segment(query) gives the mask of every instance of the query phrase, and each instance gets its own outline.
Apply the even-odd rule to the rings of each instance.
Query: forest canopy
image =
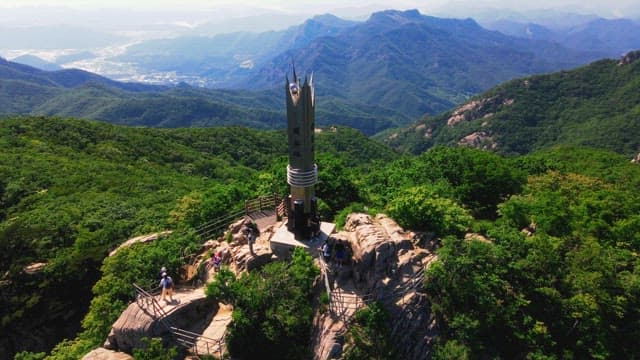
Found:
[[[564,146],[513,158],[468,148],[436,147],[418,156],[400,155],[348,128],[317,133],[317,160],[321,175],[317,189],[323,219],[339,222],[349,210],[389,213],[403,226],[439,244],[438,259],[428,271],[425,286],[440,328],[435,357],[467,356],[471,358],[640,358],[637,340],[640,334],[640,216],[640,167],[623,156],[604,150]],[[18,337],[28,337],[32,325],[44,328],[61,317],[66,306],[77,308],[77,324],[70,341],[61,342],[48,357],[52,359],[76,358],[103,342],[110,326],[133,296],[132,281],[152,283],[160,263],[176,269],[199,242],[192,229],[201,223],[242,205],[242,201],[264,193],[285,193],[286,134],[235,127],[211,129],[136,129],[78,120],[50,118],[14,118],[0,121],[0,248],[2,280],[2,332],[16,334],[2,340],[2,347],[17,352]],[[248,293],[267,296],[257,291],[275,275],[288,272],[279,264],[262,272],[228,280],[233,286],[209,290],[245,309],[238,320],[272,310],[256,307]],[[257,328],[239,320],[237,334],[270,334],[276,347],[303,334],[309,318],[298,321],[283,313],[283,324],[263,323]],[[290,274],[294,285],[281,290],[286,308],[307,302],[309,272],[303,279]],[[170,229],[175,232],[162,241],[123,249],[110,258],[106,254],[131,236]],[[44,261],[44,271],[33,276],[24,272],[26,265]],[[239,335],[233,342],[239,351],[249,351]],[[261,297],[266,305],[278,306],[280,299]],[[69,291],[80,294],[71,304],[64,293]],[[291,348],[291,359],[309,349]],[[42,319],[41,323],[29,323],[32,318]],[[309,307],[298,309],[308,315]],[[376,328],[375,337],[385,332]]]

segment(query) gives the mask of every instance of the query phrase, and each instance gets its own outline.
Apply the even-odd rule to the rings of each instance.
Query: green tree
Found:
[[[135,360],[172,360],[177,358],[178,352],[175,347],[165,347],[161,338],[143,338],[142,340],[145,346],[144,348],[137,348],[133,350],[133,356]]]
[[[41,360],[45,358],[46,357],[46,353],[42,352],[38,353],[35,353],[23,351],[18,353],[14,356],[14,360]]]
[[[354,317],[354,321],[350,326],[346,336],[346,350],[342,359],[349,360],[368,360],[372,359],[383,360],[391,360],[397,358],[393,345],[390,340],[390,331],[389,324],[390,318],[388,313],[380,303],[374,302],[368,306],[357,311]]]
[[[471,224],[472,218],[465,209],[459,206],[453,201],[449,199],[440,197],[433,187],[427,186],[419,186],[406,189],[398,193],[390,202],[387,208],[389,215],[401,224],[403,227],[418,230],[434,231],[438,236],[455,235],[459,235],[464,233]]]
[[[291,263],[278,262],[265,265],[261,270],[243,274],[240,278],[236,278],[232,272],[224,269],[219,272],[214,281],[209,284],[206,291],[208,296],[234,305],[232,321],[229,325],[226,339],[229,351],[235,358],[250,359],[268,356],[281,359],[297,359],[309,357],[309,340],[313,311],[311,298],[313,282],[319,272],[310,255],[301,248],[296,248],[293,254]]]

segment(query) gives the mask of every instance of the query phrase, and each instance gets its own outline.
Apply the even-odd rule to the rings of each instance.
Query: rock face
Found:
[[[430,250],[419,247],[416,234],[405,231],[390,218],[381,214],[374,218],[365,214],[351,214],[348,218],[344,230],[331,236],[329,241],[334,247],[334,256],[326,262],[319,261],[326,277],[316,283],[317,294],[330,290],[330,305],[316,315],[314,322],[314,360],[340,359],[349,343],[345,339],[345,334],[356,311],[367,303],[377,300],[387,309],[391,317],[389,330],[399,358],[413,360],[426,360],[436,334],[434,317],[431,313],[429,301],[422,290],[423,272],[436,257]],[[203,288],[177,290],[172,303],[154,302],[147,298],[141,298],[130,304],[113,326],[104,347],[93,351],[86,356],[86,360],[112,359],[117,360],[131,358],[121,352],[131,353],[133,349],[142,346],[142,337],[170,337],[169,327],[173,326],[213,338],[218,338],[230,320],[231,309],[220,311],[225,306],[206,299]],[[243,220],[231,225],[228,234],[218,239],[207,242],[193,264],[200,265],[209,260],[214,253],[222,253],[223,263],[236,273],[255,269],[273,260],[268,243],[277,225],[260,228],[260,235],[251,249],[241,230],[248,220]],[[343,260],[337,257],[337,247],[342,247],[347,255]],[[206,277],[210,279],[214,272],[210,268]]]
[[[201,334],[210,327],[211,322],[218,310],[220,304],[206,298],[203,286],[195,289],[191,288],[176,289],[173,302],[162,302],[157,295],[154,301],[148,297],[139,298],[128,306],[115,323],[104,345],[104,349],[97,349],[92,352],[90,359],[120,359],[116,357],[100,357],[103,356],[113,356],[113,350],[127,353],[131,353],[133,349],[143,346],[142,339],[146,337],[161,337],[169,339],[171,326]],[[211,254],[220,253],[222,257],[222,264],[227,266],[236,273],[247,271],[260,267],[273,260],[268,241],[273,232],[272,226],[260,230],[260,235],[251,248],[248,243],[247,238],[241,230],[249,221],[244,219],[229,226],[228,234],[216,240],[211,240],[204,244],[199,255],[195,258],[190,267],[197,269],[202,266],[205,270],[202,275],[196,271],[194,275],[186,272],[180,276],[183,281],[190,280],[196,276],[202,276],[203,283],[214,275],[214,268],[205,263],[211,260]],[[163,233],[152,236],[149,241],[156,239]],[[136,238],[134,242],[140,242],[142,238]],[[226,239],[232,240],[227,243]]]
[[[269,226],[263,229],[259,229],[260,233],[252,247],[249,246],[247,236],[241,231],[250,221],[247,219],[243,219],[229,226],[230,237],[232,241],[226,244],[221,244],[221,247],[213,250],[223,249],[226,255],[223,259],[224,263],[230,266],[235,273],[240,273],[244,271],[249,271],[260,267],[266,264],[272,260],[272,254],[268,242],[273,233],[273,226]]]
[[[120,249],[128,247],[136,243],[146,243],[155,241],[160,238],[165,237],[171,233],[171,231],[162,231],[164,232],[155,233],[147,235],[144,235],[132,238],[128,240],[123,243],[117,248],[110,252],[109,257],[114,256]]]
[[[81,359],[84,360],[133,360],[134,358],[128,354],[107,349],[103,348],[99,348],[90,352]]]
[[[624,66],[632,63],[639,59],[640,59],[640,51],[633,51],[628,53],[622,57],[618,64],[618,66]]]
[[[497,109],[504,106],[509,106],[513,104],[514,100],[512,99],[502,99],[497,96],[481,99],[471,101],[455,109],[447,121],[447,126],[452,127],[462,122],[467,122],[483,118],[490,118]]]
[[[435,259],[435,255],[428,250],[417,247],[414,240],[415,234],[405,231],[390,218],[384,215],[379,215],[374,218],[365,214],[350,214],[343,231],[333,236],[329,241],[346,243],[351,257],[344,266],[338,268],[335,263],[331,266],[334,279],[332,291],[336,293],[348,293],[366,300],[370,299],[381,302],[391,315],[391,338],[399,353],[399,358],[420,360],[427,359],[432,342],[436,334],[435,321],[425,294],[421,292],[422,284],[422,272]],[[350,318],[339,318],[329,310],[315,319],[315,359],[339,359],[343,352],[344,336]]]
[[[103,348],[110,350],[117,350],[122,352],[131,353],[134,348],[143,347],[142,337],[168,337],[170,333],[170,326],[197,332],[199,329],[193,329],[193,324],[202,324],[202,319],[213,316],[217,310],[217,303],[213,302],[205,297],[204,288],[194,290],[177,290],[174,296],[174,302],[168,303],[161,301],[154,301],[148,298],[140,298],[135,302],[131,303],[114,324]]]
[[[487,150],[489,149],[494,150],[497,148],[497,144],[494,138],[489,131],[479,131],[478,132],[474,132],[464,137],[458,141],[458,145],[465,146]]]

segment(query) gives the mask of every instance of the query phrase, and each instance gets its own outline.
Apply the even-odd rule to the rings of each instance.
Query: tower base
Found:
[[[306,240],[314,237],[320,232],[320,221],[317,212],[317,199],[312,196],[310,203],[310,212],[305,212],[305,204],[303,199],[293,200],[290,194],[287,199],[287,229],[294,234],[295,239],[300,240]]]
[[[315,255],[319,248],[335,230],[336,226],[334,223],[320,222],[320,232],[314,237],[303,239],[296,239],[293,233],[289,231],[286,225],[283,225],[277,229],[275,233],[270,240],[270,247],[273,254],[282,259],[290,258],[294,248],[299,247],[303,248],[308,251],[311,255]]]

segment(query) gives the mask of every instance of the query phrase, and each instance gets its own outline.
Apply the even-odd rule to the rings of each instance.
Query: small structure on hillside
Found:
[[[285,198],[285,202],[287,219],[286,228],[279,229],[271,241],[271,249],[277,256],[283,256],[297,246],[308,248],[310,243],[320,239],[324,240],[335,229],[335,225],[321,222],[317,210],[317,200],[315,196],[315,185],[318,181],[318,171],[314,156],[315,108],[315,98],[313,77],[305,77],[302,86],[294,68],[292,81],[286,76],[286,84],[285,88],[288,124],[288,141],[289,163],[287,167],[287,182],[290,186],[290,194]]]

